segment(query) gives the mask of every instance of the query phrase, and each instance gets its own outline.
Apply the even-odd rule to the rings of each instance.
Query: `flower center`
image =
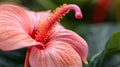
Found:
[[[35,40],[40,42],[44,44],[46,43],[50,35],[50,33],[53,29],[56,23],[64,16],[66,16],[64,15],[70,11],[68,10],[74,10],[75,12],[75,18],[80,19],[82,18],[82,14],[80,8],[78,6],[71,4],[69,5],[63,4],[63,6],[58,7],[54,12],[50,14],[44,22],[41,23],[43,24],[41,24],[36,32],[35,36]]]

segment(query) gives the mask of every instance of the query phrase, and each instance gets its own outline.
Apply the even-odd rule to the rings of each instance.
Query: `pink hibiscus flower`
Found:
[[[30,66],[31,67],[82,67],[82,61],[86,63],[87,63],[86,60],[88,53],[88,46],[85,40],[75,33],[74,32],[64,28],[58,21],[63,16],[70,10],[74,10],[75,12],[75,17],[79,19],[83,18],[82,17],[81,11],[78,6],[77,6],[73,4],[68,5],[64,5],[61,7],[56,9],[55,12],[45,11],[37,12],[31,11],[23,7],[13,4],[7,4],[3,3],[5,4],[0,4],[0,50],[6,51],[10,51],[18,49],[27,47],[27,52],[26,56],[25,65],[24,67],[28,67],[28,63]]]

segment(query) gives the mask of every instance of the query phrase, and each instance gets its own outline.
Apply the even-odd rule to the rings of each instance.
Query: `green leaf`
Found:
[[[118,33],[113,34],[113,36],[112,36],[107,44],[106,49],[106,55],[108,55],[112,53],[119,53],[120,51],[120,32],[116,32]]]
[[[107,66],[112,67],[116,67],[116,65],[118,65],[120,66],[118,63],[120,63],[120,61],[116,61],[117,59],[116,60],[114,56],[118,56],[119,57],[118,60],[120,57],[119,53],[120,55],[120,32],[116,32],[118,33],[114,33],[111,37],[107,43],[105,48],[104,51],[97,56],[94,57],[93,61],[90,61],[90,65],[88,66],[93,67],[107,67],[105,66],[109,67]],[[111,59],[113,60],[115,61],[111,61]],[[114,63],[113,64],[113,62],[114,62]],[[119,66],[117,66],[117,67],[118,67]]]

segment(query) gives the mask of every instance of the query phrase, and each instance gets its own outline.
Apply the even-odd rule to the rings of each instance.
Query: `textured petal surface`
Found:
[[[68,43],[70,45],[71,45],[80,56],[82,60],[82,61],[86,61],[86,59],[88,55],[88,46],[85,40],[81,37],[72,31],[68,30],[64,28],[59,24],[58,23],[55,27],[54,31],[52,32],[50,38],[49,36],[49,40],[55,40]]]
[[[69,45],[67,44],[69,43],[58,41],[51,41],[49,42],[45,45],[49,45],[44,49],[40,50],[40,49],[36,47],[32,47],[30,54],[30,59],[29,57],[30,62],[30,66],[33,67],[82,67],[82,64],[81,59],[78,53]]]
[[[41,43],[37,42],[31,37],[34,30],[36,30],[36,29],[41,22],[40,20],[42,19],[42,21],[44,20],[49,13],[50,12],[32,12],[28,10],[25,8],[10,4],[0,4],[0,50],[12,50],[21,48],[26,47],[27,47],[40,44]]]
[[[34,47],[34,45],[41,45],[41,43],[36,41],[32,38],[33,34],[39,26],[47,17],[50,13],[50,11],[44,12],[34,12],[30,11],[25,8],[19,7],[14,5],[6,4],[0,4],[0,50],[13,50],[26,47],[33,46],[31,50],[29,59],[31,67],[67,67],[82,67],[81,58],[84,62],[85,61],[88,54],[88,48],[87,44],[84,39],[83,40],[80,36],[73,32],[69,30],[63,28],[60,24],[56,24],[51,33],[46,44],[44,44],[48,46],[46,48],[42,50],[37,48],[38,47]]]

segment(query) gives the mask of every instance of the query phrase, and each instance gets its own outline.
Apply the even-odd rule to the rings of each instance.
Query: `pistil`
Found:
[[[66,15],[64,14],[67,14],[70,10],[74,10],[75,12],[75,18],[80,19],[82,18],[82,14],[80,8],[77,6],[73,4],[68,5],[64,4],[65,5],[61,6],[54,11],[54,12],[49,15],[51,16],[48,16],[46,20],[41,23],[43,24],[41,24],[36,32],[35,37],[36,40],[44,44],[45,44],[50,34],[50,33],[53,29],[56,23],[64,16]]]

